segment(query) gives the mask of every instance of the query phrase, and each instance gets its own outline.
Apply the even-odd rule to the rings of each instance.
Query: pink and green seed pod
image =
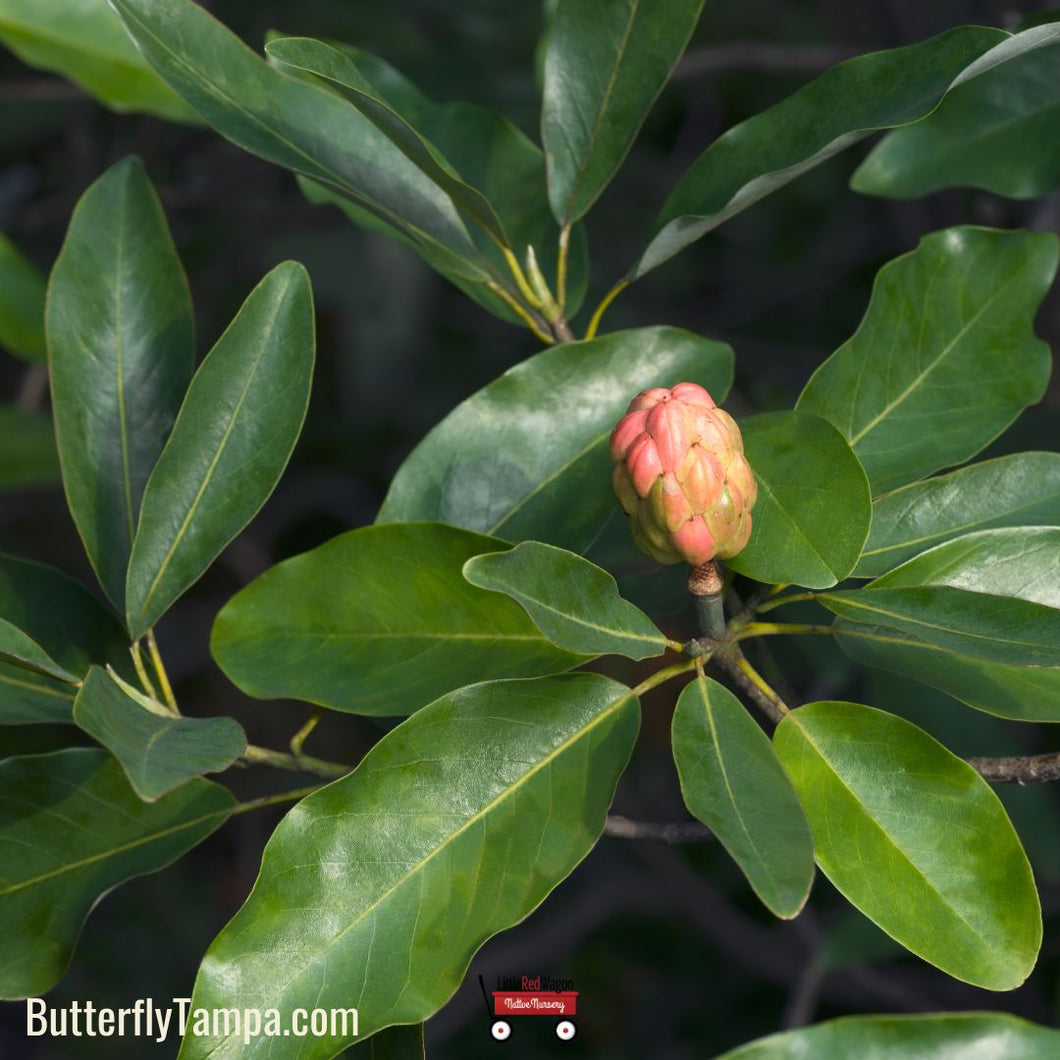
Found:
[[[751,530],[751,511],[757,497],[757,484],[743,453],[742,436],[734,420],[716,405],[706,389],[687,381],[669,389],[658,387],[644,391],[635,398],[611,435],[610,450],[614,463],[613,484],[621,506],[630,517],[631,534],[640,548],[662,563],[687,562],[697,567],[715,558],[731,559],[746,546]]]

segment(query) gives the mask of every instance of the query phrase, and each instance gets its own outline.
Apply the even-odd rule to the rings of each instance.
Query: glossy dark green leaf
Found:
[[[1041,911],[1032,873],[1015,831],[994,792],[972,768],[915,725],[882,711],[852,703],[819,701],[791,712],[779,723],[774,738],[777,751],[798,792],[812,828],[817,860],[822,870],[851,903],[909,950],[956,978],[991,990],[1009,990],[1021,984],[1033,969],[1042,939]]]
[[[191,375],[194,353],[192,306],[188,287],[159,202],[139,160],[130,156],[113,166],[85,192],[75,210],[50,280],[47,325],[54,420],[69,508],[101,585],[119,611],[124,608],[127,567],[144,487],[172,427]]]
[[[27,634],[67,671],[81,679],[93,663],[113,665],[125,677],[132,676],[128,639],[114,616],[82,586],[54,568],[0,554],[0,617]],[[75,690],[67,684],[0,661],[0,724],[47,722],[70,722]]]
[[[75,748],[44,755],[7,759],[0,763],[0,975],[0,997],[9,999],[40,995],[52,987],[65,971],[87,914],[106,893],[126,880],[164,868],[219,827],[231,813],[236,801],[225,788],[199,778],[152,804],[143,803],[129,786],[119,764],[103,750]]]
[[[374,94],[440,152],[463,180],[483,193],[495,209],[513,247],[521,255],[528,245],[537,248],[540,267],[552,289],[556,290],[555,255],[547,249],[556,246],[559,232],[551,213],[547,196],[544,157],[540,149],[503,116],[486,108],[462,102],[437,104],[425,97],[402,73],[376,56],[348,45],[341,45],[341,53],[350,58],[372,87]],[[501,318],[517,324],[521,323],[505,302],[485,284],[485,277],[465,275],[467,270],[452,269],[444,258],[415,243],[396,228],[319,184],[300,177],[300,184],[309,201],[330,203],[339,207],[355,224],[417,248],[429,264],[476,301]],[[586,245],[583,229],[577,225],[571,233],[567,287],[567,316],[576,314],[586,291],[588,272]],[[481,255],[491,263],[494,281],[516,293],[507,264],[497,244],[475,226],[470,233]]]
[[[560,0],[550,25],[545,61],[541,135],[548,163],[549,196],[554,216],[562,225],[578,220],[592,205],[617,171],[650,109],[688,43],[703,6],[703,0]]]
[[[0,407],[0,492],[59,482],[60,474],[53,425],[48,414],[25,412],[13,407]]]
[[[262,698],[292,697],[353,713],[387,715],[411,713],[446,692],[478,680],[561,672],[585,658],[553,646],[514,601],[468,584],[460,571],[470,557],[505,547],[499,541],[444,525],[415,523],[370,527],[343,534],[318,548],[273,567],[230,600],[216,618],[211,645],[214,657],[230,679],[248,694]]]
[[[971,1060],[1040,1060],[1060,1052],[1060,1032],[1004,1014],[956,1013],[944,1015],[870,1016],[848,1017],[763,1038],[726,1053],[719,1060],[848,1060],[853,1056],[865,1060]]]
[[[507,551],[476,556],[464,563],[463,575],[473,585],[507,595],[520,604],[540,631],[554,644],[569,651],[587,655],[619,654],[637,660],[662,655],[670,643],[645,613],[621,597],[613,576],[577,554],[532,540]]]
[[[1043,25],[1017,34],[990,50],[964,71],[938,108],[921,122],[893,132],[876,146],[852,177],[851,188],[862,193],[897,198],[913,198],[953,186],[978,188],[1014,198],[1035,198],[1060,188],[1060,152],[1056,149],[1055,132],[1060,116],[1060,25]]]
[[[1033,335],[1032,324],[1036,310],[1050,286],[1057,266],[1058,244],[1054,235],[958,226],[923,237],[917,249],[886,264],[877,275],[869,307],[857,332],[817,369],[801,395],[797,407],[830,420],[845,435],[864,465],[875,495],[969,459],[991,441],[1044,392],[1051,368],[1049,347]]]
[[[941,586],[959,594],[962,633],[973,627],[987,642],[956,640],[951,634],[910,622],[908,601],[902,601],[901,620],[849,610],[849,600],[845,601],[847,619],[835,623],[841,645],[856,661],[916,678],[990,714],[1030,721],[1060,721],[1060,663],[1054,650],[1030,665],[1008,641],[1033,615],[1047,624],[1044,629],[1056,631],[1060,605],[1060,527],[1019,527],[987,530],[964,535],[925,552],[873,582],[866,591],[917,592],[916,586]],[[914,610],[913,618],[922,621],[926,616]]]
[[[77,678],[62,667],[38,644],[30,636],[7,620],[0,618],[0,660],[70,684],[77,683]]]
[[[970,532],[996,527],[1017,527],[1060,524],[1060,453],[1030,452],[1001,457],[903,487],[877,499],[873,506],[873,521],[864,551],[853,574],[868,577],[877,576],[939,543]]]
[[[246,749],[247,741],[240,724],[228,717],[197,718],[177,717],[170,712],[98,667],[93,667],[88,674],[74,704],[74,722],[97,740],[117,758],[134,790],[140,798],[151,802],[194,777],[227,769]]]
[[[601,833],[617,780],[630,756],[639,724],[639,706],[627,688],[597,674],[571,674],[526,681],[487,682],[451,693],[404,722],[377,743],[352,774],[307,797],[280,823],[265,849],[260,874],[249,899],[209,948],[193,992],[192,1007],[274,1007],[287,1014],[295,1007],[358,1007],[362,1037],[393,1024],[420,1022],[441,1007],[458,988],[473,954],[487,938],[525,918],[590,850]],[[273,1050],[269,1039],[188,1037],[181,1048],[180,1060],[256,1060]],[[301,1060],[331,1058],[350,1038],[321,1037],[301,1041]]]
[[[453,203],[366,116],[327,89],[295,79],[270,66],[192,0],[110,0],[146,59],[217,131],[241,148],[318,181],[402,230],[414,244],[444,258],[450,267],[470,276],[483,276],[486,270]]]
[[[741,422],[746,455],[759,486],[749,545],[726,565],[747,576],[763,582],[790,583],[818,588],[832,586],[850,573],[860,556],[871,522],[871,501],[864,471],[840,433],[822,418],[797,411],[764,414]]]
[[[956,28],[914,45],[860,56],[831,68],[789,98],[727,131],[704,152],[685,173],[662,210],[658,231],[630,275],[635,278],[654,268],[737,213],[876,130],[915,121],[932,111],[959,73],[984,52],[1008,37],[1002,30],[969,26]]]
[[[385,101],[381,93],[364,74],[350,55],[324,42],[304,37],[288,37],[270,40],[266,48],[267,55],[281,65],[312,74],[338,86],[341,96],[349,101],[392,141],[410,161],[445,192],[449,197],[500,244],[510,246],[507,234],[491,203],[480,191],[463,181],[445,155]]]
[[[808,897],[814,876],[814,855],[810,829],[795,792],[767,736],[731,692],[701,673],[682,690],[672,722],[673,754],[686,806],[693,815],[708,826],[741,868],[758,897],[778,918],[796,917]]]
[[[15,355],[30,361],[44,361],[46,357],[44,333],[44,315],[46,282],[37,270],[4,235],[0,232],[0,346]],[[2,12],[4,0],[0,0],[0,12]],[[0,20],[0,38],[4,31]]]
[[[0,0],[0,40],[27,64],[70,78],[100,101],[114,110],[144,112],[174,121],[195,122],[194,112],[159,78],[138,53],[119,19],[104,0]]]
[[[838,591],[820,594],[817,599],[835,614],[857,623],[885,626],[898,633],[929,642],[947,651],[978,657],[982,660],[1017,666],[1051,666],[1057,662],[1057,646],[1060,642],[1060,610],[1038,603],[947,586],[874,587],[874,583],[865,589]]]
[[[961,652],[910,632],[872,623],[850,621],[840,618],[833,624],[839,644],[852,659],[861,664],[905,675],[948,694],[972,707],[997,716],[1023,721],[1060,722],[1060,665],[1011,665],[982,659],[977,652]]]
[[[129,565],[126,603],[130,633],[140,637],[197,578],[261,508],[283,473],[300,432],[308,404],[314,360],[314,318],[309,278],[302,265],[287,261],[271,271],[252,292],[195,374],[169,439],[148,481]]]
[[[612,489],[608,438],[636,393],[653,386],[671,386],[685,380],[703,384],[720,403],[731,385],[733,356],[730,347],[675,328],[657,327],[618,332],[589,341],[553,347],[513,368],[458,406],[425,437],[397,472],[378,516],[379,523],[433,519],[515,541],[533,539],[581,552],[589,547],[617,506]]]

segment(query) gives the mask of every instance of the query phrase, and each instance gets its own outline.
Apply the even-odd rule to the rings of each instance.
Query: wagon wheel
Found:
[[[491,1036],[494,1040],[501,1041],[505,1041],[509,1039],[511,1035],[511,1027],[510,1023],[502,1019],[497,1019],[492,1022],[490,1029]]]
[[[577,1031],[576,1025],[573,1021],[564,1019],[558,1022],[555,1027],[556,1036],[562,1041],[566,1042],[574,1039]]]

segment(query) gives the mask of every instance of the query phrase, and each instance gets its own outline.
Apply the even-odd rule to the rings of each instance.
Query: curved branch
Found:
[[[652,840],[672,844],[707,841],[713,838],[713,833],[704,825],[698,822],[675,822],[663,823],[636,821],[617,815],[607,815],[603,834],[614,837],[632,839]]]
[[[972,757],[965,759],[984,779],[997,783],[1016,783],[1022,785],[1029,783],[1060,780],[1060,751],[1030,756]]]

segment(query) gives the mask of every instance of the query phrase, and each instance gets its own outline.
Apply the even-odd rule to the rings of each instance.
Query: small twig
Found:
[[[723,651],[714,655],[714,659],[736,682],[765,713],[777,725],[790,710],[781,698],[753,667],[743,655],[738,646],[731,644]]]
[[[970,757],[965,760],[986,780],[997,783],[1016,783],[1022,785],[1034,782],[1046,782],[1060,779],[1060,751],[1030,756]]]
[[[713,838],[713,832],[700,822],[673,822],[663,823],[636,821],[617,815],[608,815],[604,828],[604,834],[616,838],[659,841],[668,844],[679,844],[706,841]]]
[[[569,244],[571,229],[570,224],[564,224],[560,230],[558,242],[556,293],[556,300],[562,311],[566,312],[567,283]]]
[[[654,688],[677,676],[685,673],[693,669],[697,663],[697,659],[691,659],[663,669],[656,672],[631,690],[630,696],[639,697]]]
[[[755,637],[778,635],[833,635],[836,631],[832,625],[810,624],[794,624],[750,622],[737,630],[732,638],[733,642]]]
[[[770,594],[771,598],[759,604],[756,608],[756,613],[764,613],[786,604],[797,602],[808,601],[816,599],[819,594],[816,592],[802,592],[785,595],[787,596],[777,596],[772,593]]]
[[[325,778],[332,779],[347,775],[352,770],[352,766],[321,760],[310,756],[289,754],[250,744],[240,759],[250,765],[261,764],[291,771],[312,773]]]
[[[137,675],[141,683],[143,689],[152,700],[158,701],[158,695],[143,662],[139,641],[135,641],[130,647],[130,652]]]
[[[302,755],[302,748],[306,740],[315,729],[323,715],[323,709],[321,708],[315,711],[303,726],[292,738],[289,745],[292,754],[297,758]]]
[[[532,333],[544,344],[551,346],[554,342],[554,338],[542,329],[526,309],[500,284],[490,279],[487,283],[487,287],[500,297],[520,318]]]
[[[233,815],[247,812],[271,806],[299,800],[320,789],[323,785],[314,785],[305,787],[258,798],[239,803],[232,811]]]

